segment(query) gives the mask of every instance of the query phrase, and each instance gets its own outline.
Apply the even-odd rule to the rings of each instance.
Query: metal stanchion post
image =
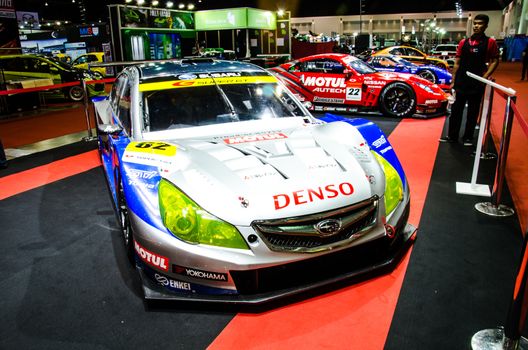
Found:
[[[496,171],[493,189],[492,190],[491,202],[483,202],[475,204],[475,209],[485,214],[492,216],[500,216],[498,217],[510,216],[514,214],[514,210],[507,206],[500,204],[505,173],[507,157],[513,122],[514,113],[511,106],[516,100],[516,96],[509,96],[507,99],[505,115],[503,126],[502,136],[499,155],[498,155]]]
[[[486,125],[480,127],[485,127],[484,131],[482,149],[481,157],[480,158],[485,160],[494,159],[498,156],[493,152],[489,152],[489,140],[491,120],[492,108],[493,104],[494,88],[490,86],[491,89],[489,97],[489,101],[488,116],[487,120]]]
[[[527,249],[528,241],[528,231],[524,237],[521,259],[518,269],[514,287],[513,296],[509,309],[505,327],[503,328],[487,329],[479,331],[472,337],[471,344],[473,350],[528,350],[528,340],[520,336],[525,324],[528,308],[528,291],[527,286],[528,270],[527,266],[528,262],[528,253]]]
[[[88,136],[81,138],[85,141],[92,141],[96,139],[93,135],[92,133],[92,129],[90,119],[88,108],[89,101],[87,88],[85,80],[81,80],[82,85],[84,93],[84,97],[83,101],[84,105],[84,109],[86,118],[87,126]]]

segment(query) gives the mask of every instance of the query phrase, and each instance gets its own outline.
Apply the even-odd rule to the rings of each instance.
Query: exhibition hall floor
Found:
[[[505,324],[526,225],[525,192],[517,173],[526,173],[526,137],[515,123],[508,161],[513,167],[505,185],[501,203],[516,208],[518,215],[502,218],[488,217],[476,211],[474,205],[489,198],[456,194],[455,182],[470,182],[473,162],[472,148],[456,144],[438,144],[447,119],[393,119],[370,116],[387,134],[405,169],[411,188],[411,213],[409,222],[418,227],[417,241],[402,261],[393,271],[257,307],[187,303],[143,303],[136,272],[128,264],[94,141],[81,141],[88,134],[82,106],[62,106],[53,112],[29,113],[0,121],[0,136],[10,156],[9,168],[0,170],[0,215],[3,243],[0,247],[0,318],[0,348],[83,349],[175,348],[180,349],[293,349],[468,349],[472,335],[480,330]],[[517,89],[520,101],[528,95],[528,83],[518,81],[519,64],[501,64],[496,82]],[[477,184],[493,185],[496,160],[481,161]],[[494,98],[493,133],[497,143],[504,112],[504,102]],[[528,116],[526,103],[518,103],[522,113]]]

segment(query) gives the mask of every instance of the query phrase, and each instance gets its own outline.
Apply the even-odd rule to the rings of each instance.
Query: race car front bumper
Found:
[[[242,304],[260,304],[314,290],[320,290],[324,287],[335,285],[340,282],[345,283],[362,278],[369,278],[381,273],[388,272],[395,268],[416,239],[416,227],[406,223],[408,215],[408,211],[400,221],[394,241],[385,237],[357,246],[337,252],[283,265],[259,269],[243,271],[229,271],[237,288],[237,293],[216,294],[188,293],[172,293],[152,279],[153,271],[147,266],[137,266],[142,282],[145,299],[183,301],[214,302]]]

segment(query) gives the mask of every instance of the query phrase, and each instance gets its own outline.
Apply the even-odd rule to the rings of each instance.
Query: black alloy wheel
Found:
[[[405,83],[401,82],[397,82],[387,85],[381,93],[379,99],[379,106],[382,113],[391,117],[407,117],[411,116],[415,113],[416,105],[416,99],[415,94],[411,87]]]
[[[69,88],[67,94],[68,92],[68,96],[67,96],[71,101],[78,102],[82,101],[84,97],[84,91],[82,87],[83,86],[77,85]]]
[[[417,75],[433,83],[436,83],[437,81],[436,75],[435,74],[432,70],[428,69],[425,69],[418,72]]]
[[[131,227],[128,209],[124,193],[122,180],[121,179],[120,173],[118,168],[116,168],[116,180],[117,192],[116,190],[117,197],[118,215],[120,228],[122,233],[124,243],[126,251],[127,257],[132,264],[134,264],[134,256],[133,235]]]

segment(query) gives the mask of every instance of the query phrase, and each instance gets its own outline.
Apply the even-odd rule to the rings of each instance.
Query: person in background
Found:
[[[522,73],[521,80],[525,80],[527,71],[528,71],[528,43],[527,43],[522,53]]]
[[[472,146],[473,136],[485,87],[484,84],[468,76],[466,73],[469,72],[482,77],[488,79],[498,66],[499,62],[499,53],[497,44],[495,40],[486,36],[485,31],[489,22],[489,17],[483,14],[479,14],[475,16],[473,23],[473,34],[470,38],[462,39],[458,45],[457,52],[452,74],[453,77],[451,87],[455,92],[456,99],[451,109],[451,114],[449,117],[449,124],[447,136],[440,138],[439,142],[446,142],[450,143],[457,142],[459,135],[462,122],[463,113],[466,103],[468,103],[464,133],[462,138],[464,146]]]

